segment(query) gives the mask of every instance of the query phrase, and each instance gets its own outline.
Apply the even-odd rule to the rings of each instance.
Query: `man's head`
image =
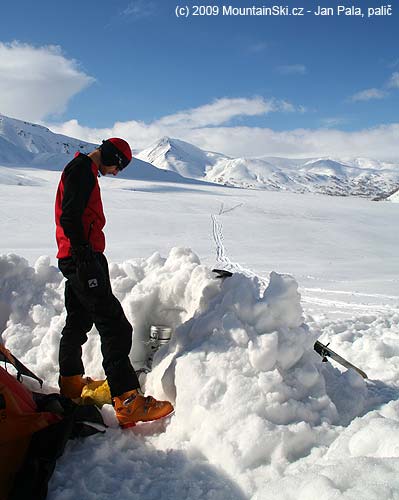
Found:
[[[124,140],[120,138],[111,138],[102,142],[101,146],[98,148],[101,155],[101,160],[100,171],[102,175],[111,174],[115,175],[129,164],[132,158],[132,153],[129,144]]]

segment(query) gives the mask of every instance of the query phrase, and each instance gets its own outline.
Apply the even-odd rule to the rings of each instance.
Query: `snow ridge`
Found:
[[[329,157],[305,159],[293,159],[262,156],[258,158],[231,158],[223,154],[203,150],[182,140],[164,137],[137,154],[136,167],[140,167],[142,172],[137,172],[137,179],[153,180],[158,176],[149,164],[160,170],[159,181],[184,182],[183,178],[241,188],[304,193],[316,193],[340,196],[360,196],[370,198],[385,198],[394,192],[399,186],[399,163],[379,161],[365,158],[340,158]],[[75,151],[90,152],[96,145],[51,132],[49,128],[0,115],[0,165],[11,166],[38,167],[53,170],[61,170],[72,157]],[[131,167],[121,177],[135,179],[135,173]]]
[[[4,165],[21,166],[37,166],[53,170],[59,169],[65,165],[76,151],[80,151],[86,153],[94,149],[95,145],[59,134],[52,133],[48,128],[35,124],[15,119],[9,118],[0,114],[0,164]]]
[[[137,157],[158,167],[176,172],[185,177],[189,177],[198,179],[205,177],[208,169],[212,167],[217,159],[224,156],[218,154],[204,151],[197,147],[184,141],[167,137],[164,137],[159,140],[137,154]]]
[[[138,157],[161,168],[168,169],[189,177],[201,178],[224,185],[252,189],[280,190],[301,193],[316,193],[343,196],[353,195],[372,198],[384,196],[394,190],[399,184],[399,163],[386,162],[363,158],[337,158],[331,157],[300,159],[277,158],[264,156],[256,158],[231,158],[223,154],[204,151],[184,141],[165,137],[139,153]]]

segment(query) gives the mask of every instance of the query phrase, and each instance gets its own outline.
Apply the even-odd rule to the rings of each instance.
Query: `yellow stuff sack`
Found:
[[[95,405],[101,407],[105,404],[111,404],[112,402],[110,390],[107,380],[100,380],[91,382],[83,387],[81,395],[81,403],[85,405]]]

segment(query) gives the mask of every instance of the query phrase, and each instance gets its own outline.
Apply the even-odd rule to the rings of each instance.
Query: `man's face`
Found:
[[[103,176],[107,175],[111,175],[116,176],[119,172],[120,171],[117,166],[106,166],[101,164],[101,165],[99,168],[100,171]]]

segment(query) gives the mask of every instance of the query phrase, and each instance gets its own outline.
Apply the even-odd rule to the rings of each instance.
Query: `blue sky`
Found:
[[[364,18],[351,16],[255,17],[202,17],[176,18],[175,7],[181,1],[161,0],[56,2],[45,0],[35,3],[27,0],[3,4],[0,22],[0,92],[0,113],[19,118],[51,124],[60,131],[93,139],[96,133],[117,131],[114,123],[134,124],[126,133],[141,147],[155,139],[157,131],[168,134],[171,121],[171,132],[204,147],[214,145],[210,139],[205,140],[204,130],[232,127],[235,133],[245,127],[246,136],[253,130],[266,129],[275,133],[279,143],[288,134],[286,147],[271,148],[275,151],[293,155],[298,148],[290,149],[291,132],[306,129],[310,134],[327,129],[353,135],[371,128],[390,127],[389,131],[396,139],[399,104],[399,7],[389,16],[367,18],[367,7],[380,6],[381,2],[358,0],[366,14]],[[271,4],[235,0],[231,2],[204,2],[213,6],[231,5],[237,7],[259,6]],[[318,3],[313,0],[280,3],[292,7],[304,6],[304,10],[315,9]],[[262,147],[253,147],[250,140],[241,154],[263,153]],[[203,113],[213,116],[215,102],[217,117],[206,122]],[[328,0],[318,5],[335,7],[339,2]],[[202,117],[199,123],[192,123],[192,112]],[[220,139],[220,147],[227,145],[228,139]],[[182,113],[184,119],[177,129],[176,124]],[[245,103],[254,110],[245,112]],[[186,0],[191,9],[196,2]],[[224,110],[220,118],[220,101]],[[191,116],[188,126],[187,113]],[[187,126],[191,133],[185,134]]]

